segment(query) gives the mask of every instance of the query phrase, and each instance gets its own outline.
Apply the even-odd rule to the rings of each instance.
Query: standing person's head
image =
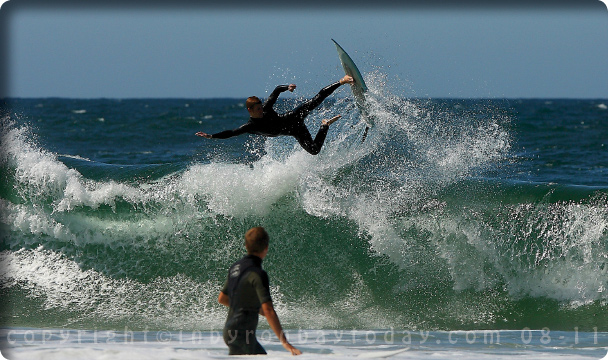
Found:
[[[246,99],[246,106],[249,113],[252,118],[262,118],[263,116],[263,106],[261,101],[258,97],[254,96],[252,96]]]
[[[258,256],[262,258],[266,256],[268,250],[269,242],[269,236],[263,227],[255,227],[248,230],[245,235],[245,245],[248,254]]]

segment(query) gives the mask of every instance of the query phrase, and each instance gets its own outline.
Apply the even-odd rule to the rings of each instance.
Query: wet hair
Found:
[[[256,96],[252,96],[246,99],[246,108],[249,109],[253,108],[253,106],[259,103],[261,104],[262,103],[260,99]]]
[[[269,236],[263,227],[255,227],[248,230],[245,235],[245,246],[247,250],[248,254],[254,254],[261,253],[268,247],[269,243]]]

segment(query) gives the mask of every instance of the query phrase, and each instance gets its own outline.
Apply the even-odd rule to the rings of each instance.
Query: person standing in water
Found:
[[[313,155],[318,155],[323,145],[330,125],[342,116],[338,115],[330,119],[323,119],[314,141],[304,122],[305,117],[317,107],[330,95],[343,84],[352,84],[354,80],[351,76],[346,75],[339,81],[329,85],[320,90],[318,94],[289,112],[278,114],[273,107],[281,93],[285,91],[293,92],[297,88],[295,84],[277,86],[264,103],[256,96],[249,97],[246,101],[246,106],[250,116],[250,121],[235,129],[223,131],[215,134],[208,134],[204,132],[197,132],[195,135],[210,139],[225,139],[247,133],[272,137],[281,136],[293,136],[306,151]]]
[[[294,355],[300,355],[301,351],[291,345],[288,341],[284,333],[278,317],[274,309],[270,293],[268,276],[261,266],[263,260],[267,255],[269,247],[269,236],[263,227],[253,227],[245,233],[245,246],[248,254],[229,268],[228,277],[218,297],[218,303],[229,307],[228,315],[223,331],[223,338],[229,349],[229,355],[259,355],[266,354],[265,349],[258,342],[256,336],[259,315],[265,316],[271,328],[279,339],[284,348]]]

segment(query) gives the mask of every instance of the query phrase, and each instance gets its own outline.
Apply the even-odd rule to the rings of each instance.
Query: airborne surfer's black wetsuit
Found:
[[[289,89],[287,85],[278,85],[267,99],[263,106],[263,118],[250,118],[250,121],[236,129],[223,131],[212,135],[211,138],[223,139],[247,133],[273,137],[284,135],[295,137],[303,148],[313,156],[319,153],[324,142],[330,125],[321,125],[319,130],[314,140],[304,123],[304,119],[310,112],[321,104],[323,100],[333,93],[337,88],[341,86],[340,81],[322,88],[317,95],[289,112],[281,114],[276,113],[273,107],[278,98],[279,94]]]
[[[257,340],[256,333],[260,309],[262,304],[271,300],[268,276],[261,266],[262,259],[254,255],[247,255],[230,267],[228,278],[221,291],[229,297],[229,310],[223,333],[224,342],[229,346],[229,355],[243,355],[266,354],[264,349]]]

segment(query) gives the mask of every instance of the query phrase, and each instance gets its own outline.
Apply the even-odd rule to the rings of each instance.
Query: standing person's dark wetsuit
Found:
[[[209,138],[225,139],[247,133],[273,137],[284,135],[295,137],[303,148],[312,155],[318,154],[323,146],[330,124],[337,120],[338,116],[330,120],[323,120],[314,140],[303,121],[309,113],[317,107],[330,95],[343,84],[348,83],[352,83],[352,77],[346,76],[340,81],[327,86],[320,90],[316,96],[300,105],[293,110],[282,114],[278,114],[273,107],[281,93],[288,90],[293,91],[296,85],[278,85],[267,99],[260,110],[260,114],[252,115],[255,113],[252,109],[255,104],[247,106],[251,116],[249,121],[236,129],[223,131],[212,135],[200,132],[195,135]],[[260,100],[256,97],[250,97],[248,102],[252,99]]]
[[[256,338],[256,331],[259,315],[264,316],[283,347],[293,355],[298,355],[302,352],[290,344],[284,332],[272,302],[270,294],[268,276],[261,266],[263,259],[267,256],[269,249],[269,236],[263,227],[255,227],[248,230],[245,234],[245,246],[248,254],[230,267],[227,280],[218,297],[218,302],[223,305],[229,307],[228,315],[223,332],[224,341],[229,346],[229,355],[248,355],[267,354]]]
[[[262,259],[254,255],[247,255],[230,267],[228,279],[221,291],[230,298],[229,310],[223,333],[224,342],[229,346],[229,355],[266,354],[264,349],[257,340],[256,332],[261,304],[265,302],[271,301],[268,276],[261,266]]]

